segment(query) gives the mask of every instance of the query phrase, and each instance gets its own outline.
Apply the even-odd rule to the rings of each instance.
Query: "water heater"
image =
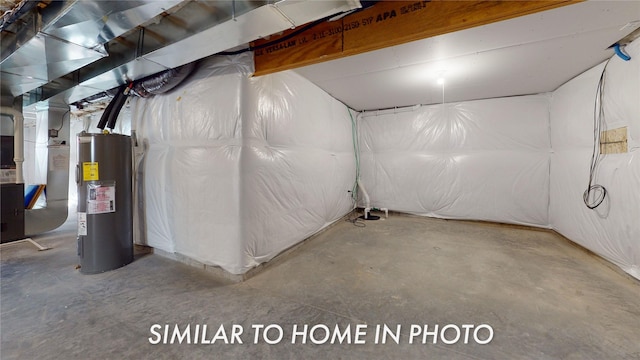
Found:
[[[78,186],[78,255],[80,259],[80,272],[86,274],[100,273],[121,267],[133,261],[132,191],[132,145],[130,136],[117,134],[83,133],[78,134],[78,163],[76,171],[76,179]]]

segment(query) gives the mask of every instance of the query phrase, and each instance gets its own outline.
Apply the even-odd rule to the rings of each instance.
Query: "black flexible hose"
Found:
[[[192,72],[195,68],[196,62],[192,62],[176,68],[167,70],[164,71],[134,82],[132,92],[140,97],[146,98],[154,95],[166,93],[174,88],[184,81]]]
[[[114,100],[115,104],[111,112],[108,117],[107,127],[112,130],[115,126],[118,116],[122,108],[125,103],[128,96],[123,89],[123,91],[119,92]]]
[[[124,90],[127,87],[123,85],[123,86],[119,87],[115,97],[113,98],[106,108],[101,117],[97,126],[99,129],[104,130],[105,127],[109,119],[109,115],[111,114],[116,101],[116,100],[120,94],[123,94]]]

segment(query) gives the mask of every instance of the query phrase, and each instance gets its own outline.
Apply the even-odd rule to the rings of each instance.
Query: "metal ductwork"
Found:
[[[33,5],[34,1],[19,4],[14,10],[22,16],[2,22],[2,59],[0,66],[2,81],[2,91],[17,96],[53,81],[108,55],[105,44],[180,3],[180,0],[144,1],[55,1],[49,2],[43,10]]]
[[[69,107],[65,104],[58,104],[49,102],[35,108],[37,121],[47,129],[58,129],[57,137],[46,142],[46,146],[36,147],[36,151],[41,155],[46,154],[45,168],[40,170],[45,170],[46,182],[46,207],[25,210],[25,236],[31,236],[55,229],[66,221],[68,214],[69,168],[70,147],[69,143],[71,138],[69,117]]]
[[[9,91],[15,96],[24,94],[25,106],[48,99],[68,104],[132,81],[141,79],[250,42],[309,22],[362,7],[358,0],[303,0],[257,1],[244,0],[166,1],[80,1],[52,2],[39,11],[35,9],[7,27],[3,33],[1,72],[3,91]]]
[[[48,113],[48,121],[62,121],[69,104],[96,95],[101,98],[109,95],[110,89],[142,80],[150,93],[164,91],[177,84],[184,72],[179,67],[211,55],[238,48],[258,39],[314,21],[361,8],[359,0],[292,0],[270,1],[235,0],[198,0],[86,1],[82,0],[54,1],[47,0],[33,1],[23,0],[9,13],[5,13],[1,21],[2,35],[0,71],[2,103],[11,103],[9,96],[22,98],[23,106],[36,105]],[[59,139],[64,139],[63,145],[48,146],[48,163],[56,165],[47,169],[47,208],[32,210],[25,214],[26,234],[31,235],[54,229],[64,222],[67,216],[67,189],[69,172],[64,161],[50,161],[57,156],[62,160],[69,157],[69,129],[68,124],[49,123],[47,128],[61,128]]]

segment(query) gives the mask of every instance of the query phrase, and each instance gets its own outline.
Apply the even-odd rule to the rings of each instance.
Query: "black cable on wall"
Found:
[[[607,67],[611,58],[605,64],[598,82],[594,104],[593,121],[594,133],[593,148],[590,165],[589,178],[587,188],[583,194],[583,200],[586,206],[590,209],[594,209],[601,205],[606,197],[607,191],[604,186],[595,183],[596,171],[601,158],[600,146],[601,134],[601,130],[605,121],[605,114],[603,105],[605,85]]]

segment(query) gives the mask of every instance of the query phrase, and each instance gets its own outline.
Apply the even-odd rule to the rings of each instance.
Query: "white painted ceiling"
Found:
[[[295,71],[307,78],[344,103],[357,110],[369,110],[443,102],[442,86],[436,83],[439,76],[445,77],[444,92],[445,102],[451,102],[539,93],[552,91],[575,76],[613,55],[613,50],[607,48],[640,26],[640,1],[589,1],[504,21],[314,65],[299,68]]]

